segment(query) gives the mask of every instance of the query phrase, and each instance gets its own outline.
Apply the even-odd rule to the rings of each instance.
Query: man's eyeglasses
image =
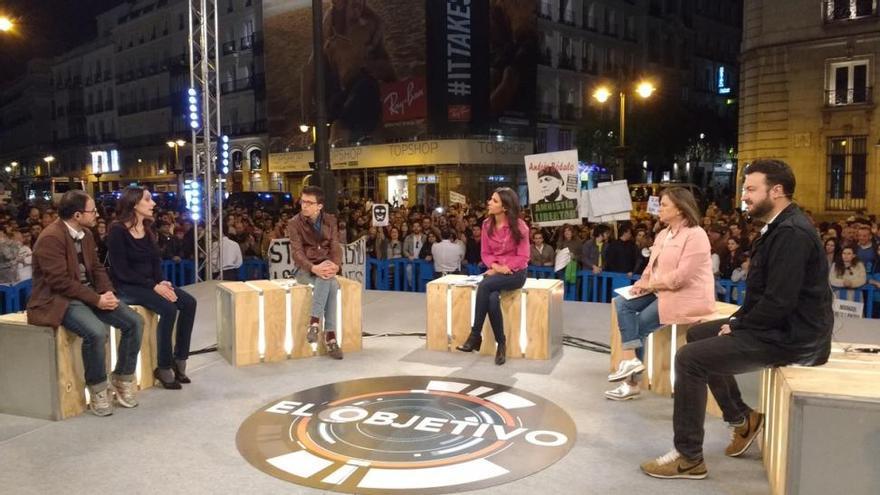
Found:
[[[95,214],[99,211],[97,209],[93,209],[91,210],[81,210],[81,213],[86,214],[90,213]]]
[[[300,203],[301,205],[306,206],[314,205],[319,204],[315,201],[307,200],[302,200],[301,198]]]

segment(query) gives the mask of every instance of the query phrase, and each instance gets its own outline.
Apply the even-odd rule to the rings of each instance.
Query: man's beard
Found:
[[[748,214],[753,218],[761,220],[770,220],[766,218],[768,214],[772,211],[774,206],[772,202],[769,198],[767,198],[757,203],[754,203],[752,207],[748,209]]]

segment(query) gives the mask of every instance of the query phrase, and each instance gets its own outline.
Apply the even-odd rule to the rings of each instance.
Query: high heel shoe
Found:
[[[464,344],[455,348],[458,350],[464,352],[471,352],[475,350],[479,352],[482,342],[482,336],[471,333]]]
[[[185,374],[185,365],[186,361],[183,361],[183,366],[181,366],[179,361],[175,359],[172,363],[172,370],[174,374],[176,380],[182,384],[187,384],[191,383],[191,379]]]
[[[495,365],[501,365],[505,364],[506,360],[506,343],[497,344],[497,348],[495,358]]]
[[[153,375],[154,377],[165,389],[178,390],[182,388],[180,382],[175,379],[171,381],[164,381],[161,377],[159,368],[155,368]]]

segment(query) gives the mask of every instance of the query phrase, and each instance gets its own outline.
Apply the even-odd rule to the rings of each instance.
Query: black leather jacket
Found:
[[[821,365],[829,358],[833,326],[832,293],[828,281],[828,265],[821,241],[814,227],[796,204],[791,204],[781,212],[769,226],[765,234],[758,238],[752,247],[744,304],[733,316],[729,325],[734,332],[750,332],[757,339],[778,345],[786,360],[805,365]]]

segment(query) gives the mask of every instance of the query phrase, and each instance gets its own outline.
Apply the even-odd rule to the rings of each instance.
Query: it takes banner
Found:
[[[489,93],[489,43],[487,34],[489,23],[489,0],[433,0],[426,3],[427,26],[427,70],[429,85],[429,116],[432,127],[435,131],[451,130],[472,131],[487,120]]]

